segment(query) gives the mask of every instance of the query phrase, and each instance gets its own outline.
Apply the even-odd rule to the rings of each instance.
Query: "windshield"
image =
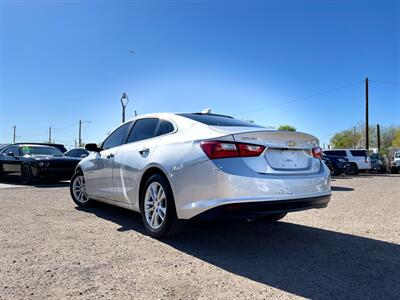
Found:
[[[62,155],[62,153],[56,148],[48,146],[21,146],[21,150],[23,155]]]

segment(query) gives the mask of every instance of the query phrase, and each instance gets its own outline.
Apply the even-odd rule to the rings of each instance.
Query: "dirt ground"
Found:
[[[273,224],[251,222],[201,223],[189,224],[184,232],[171,240],[157,241],[145,235],[138,213],[102,204],[86,209],[77,209],[70,197],[67,183],[26,187],[21,187],[14,183],[0,184],[0,299],[57,299],[68,298],[91,299],[218,299],[309,298],[400,299],[400,175],[365,175],[334,178],[332,182],[333,195],[328,208],[290,214],[280,222]]]

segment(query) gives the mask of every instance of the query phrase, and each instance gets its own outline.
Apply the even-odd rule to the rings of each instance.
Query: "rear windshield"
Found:
[[[251,127],[263,127],[246,121],[240,120],[235,119],[227,116],[216,115],[202,114],[189,113],[185,113],[183,114],[177,114],[179,115],[207,125],[214,126],[230,126]]]
[[[337,156],[341,156],[345,157],[346,156],[346,152],[342,150],[324,150],[326,151],[322,151],[327,155]]]
[[[364,150],[350,150],[351,154],[354,156],[365,156],[363,157],[367,156],[366,151]]]

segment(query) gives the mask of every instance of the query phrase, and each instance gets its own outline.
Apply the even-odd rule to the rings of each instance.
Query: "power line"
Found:
[[[387,84],[391,84],[395,85],[396,84],[400,84],[400,82],[390,81],[373,80],[372,80],[368,80],[371,82],[380,83]]]
[[[287,101],[267,106],[261,107],[257,109],[249,110],[247,111],[234,114],[232,115],[240,115],[248,113],[253,112],[264,110],[270,108],[276,107],[284,105],[309,99],[318,96],[334,92],[343,89],[362,83],[364,81],[360,80],[362,81],[357,81],[346,85],[323,91],[319,92],[306,96],[297,98]]]

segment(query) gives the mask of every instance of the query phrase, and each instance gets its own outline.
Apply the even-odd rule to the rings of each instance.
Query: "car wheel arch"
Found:
[[[152,166],[147,169],[144,172],[141,178],[139,186],[138,197],[139,203],[141,203],[142,202],[140,200],[144,192],[144,187],[148,179],[152,176],[156,174],[158,174],[165,178],[171,187],[172,195],[173,193],[172,185],[168,177],[164,171],[160,168],[156,166]],[[139,206],[140,212],[142,209],[141,204]]]

